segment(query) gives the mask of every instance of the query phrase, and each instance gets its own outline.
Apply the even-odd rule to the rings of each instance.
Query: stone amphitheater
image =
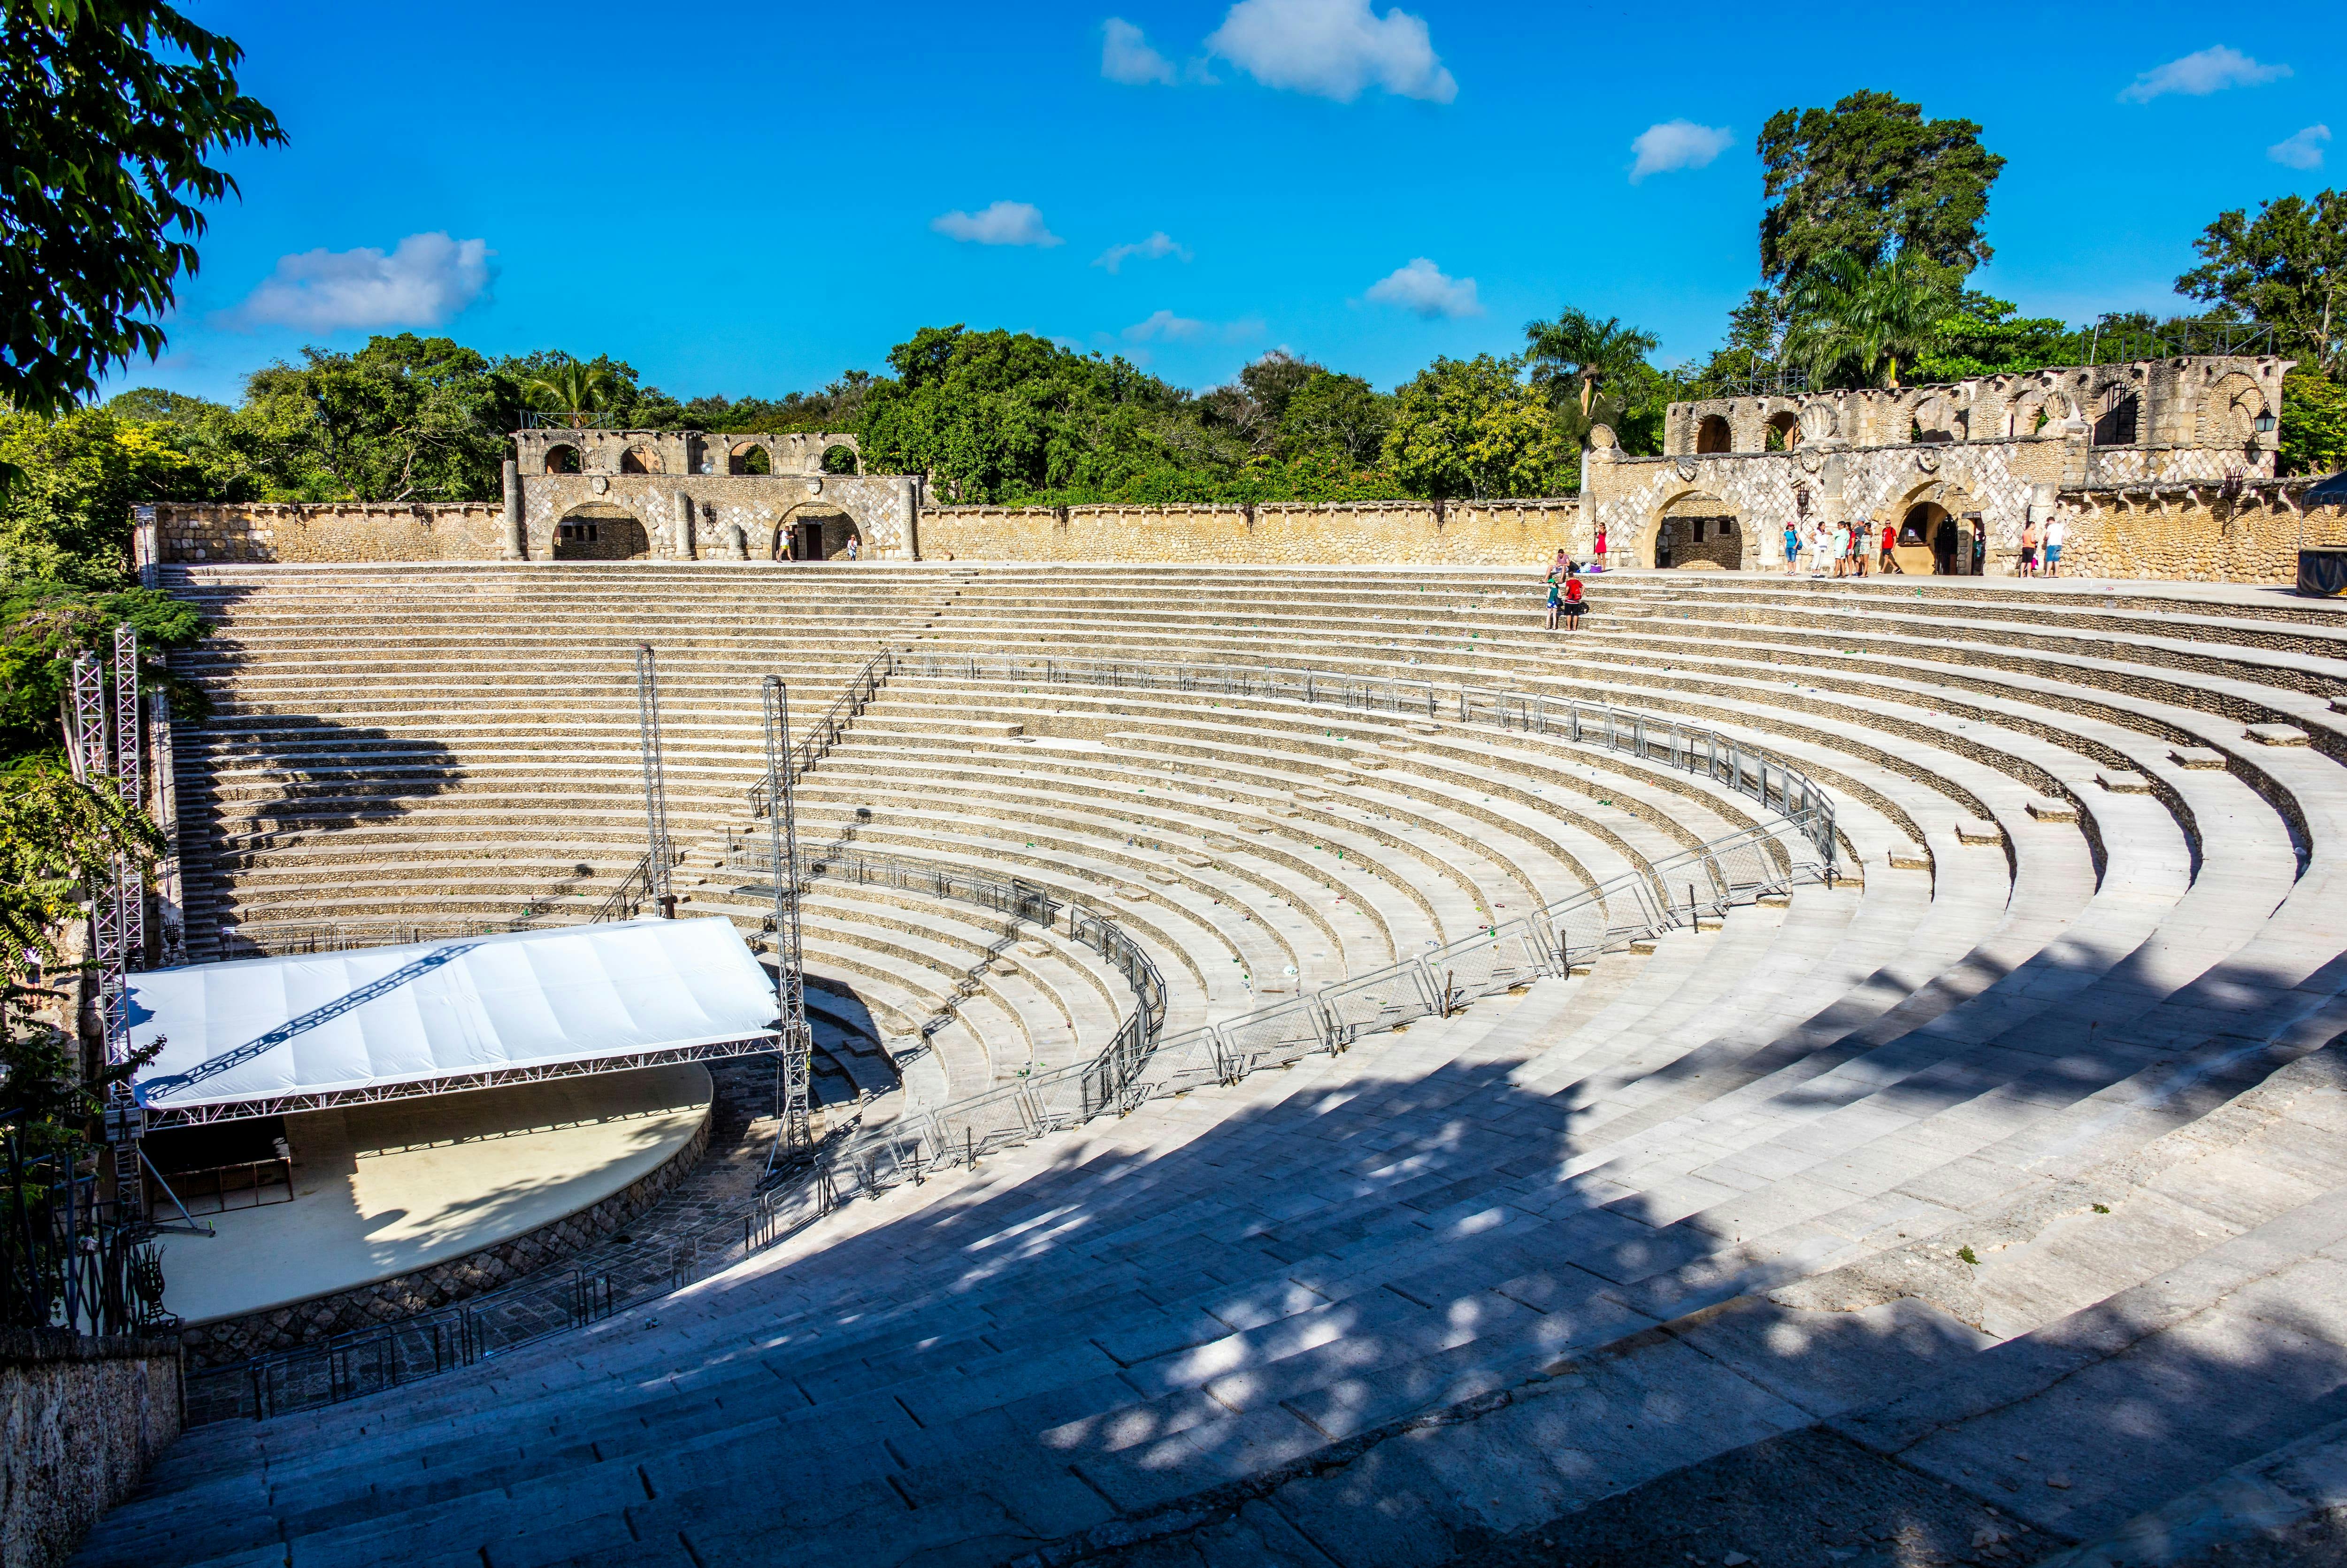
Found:
[[[866,1177],[825,1214],[686,1287],[385,1395],[192,1430],[84,1546],[88,1565],[718,1563],[1847,1564],[2342,1561],[2347,1547],[2347,618],[2279,590],[1969,579],[1822,582],[1643,572],[1599,579],[1583,630],[1548,632],[1527,570],[632,563],[164,568],[220,628],[185,666],[217,705],[176,735],[188,941],[200,958],[311,930],[590,918],[643,842],[631,653],[659,651],[680,894],[764,942],[757,681],[778,672],[811,716],[886,651],[886,680],[797,787],[800,842],[1021,882],[1124,932],[1162,979],[1161,1050],[1213,1043],[1212,1067],[893,1184]],[[804,894],[821,1130],[853,1140],[1090,1062],[1137,1009],[1132,974],[1056,923],[1011,923],[957,897],[818,876]],[[1784,798],[1717,764],[1723,743],[1777,759],[1830,801],[1830,836],[1788,831]],[[1323,1009],[1323,1033],[1297,1049],[1238,1051],[1249,1021]],[[1334,1029],[1347,985],[1399,973],[1423,989]],[[1547,700],[1636,714],[1636,731],[1520,722]],[[1760,872],[1721,875],[1720,844],[1741,845]],[[1233,675],[1309,671],[1326,690]]]

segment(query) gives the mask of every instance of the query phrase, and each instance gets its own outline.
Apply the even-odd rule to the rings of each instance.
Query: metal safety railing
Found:
[[[1476,723],[1605,748],[1706,776],[1754,800],[1765,809],[1801,822],[1828,866],[1837,856],[1832,801],[1803,771],[1780,755],[1719,732],[1655,715],[1561,696],[1442,682],[1293,668],[902,652],[895,655],[895,671],[935,677],[1146,690],[1333,705],[1363,712]]]
[[[890,675],[899,665],[900,656],[885,648],[862,665],[830,707],[804,732],[804,738],[789,747],[787,763],[794,783],[824,758],[845,737],[850,724],[877,695]],[[753,817],[764,816],[770,792],[770,781],[763,777],[745,791]]]

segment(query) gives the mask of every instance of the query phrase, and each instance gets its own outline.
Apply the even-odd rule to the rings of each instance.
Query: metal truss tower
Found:
[[[143,805],[138,686],[138,643],[135,630],[126,623],[116,630],[111,702],[100,661],[87,651],[76,658],[72,670],[73,764],[79,780],[94,791],[111,786],[134,812]],[[144,880],[139,866],[128,856],[117,856],[104,884],[90,886],[94,959],[105,1064],[111,1069],[127,1061],[130,1051],[127,973],[145,964]],[[143,1219],[144,1192],[138,1144],[142,1117],[128,1083],[109,1085],[104,1110],[104,1132],[112,1153],[118,1212],[127,1223]]]
[[[787,691],[780,676],[768,674],[762,684],[770,850],[774,901],[774,917],[778,951],[777,999],[784,1035],[782,1124],[776,1144],[777,1154],[810,1150],[813,1141],[808,1096],[812,1037],[805,1015],[799,882]]]
[[[662,739],[653,651],[649,643],[640,643],[634,659],[640,706],[640,733],[647,823],[646,893],[663,917],[672,918],[676,910],[671,876],[673,858],[666,815]]]

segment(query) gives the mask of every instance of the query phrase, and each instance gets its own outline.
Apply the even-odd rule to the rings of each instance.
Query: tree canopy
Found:
[[[1924,120],[1921,106],[1883,92],[1862,89],[1844,97],[1830,109],[1780,109],[1765,122],[1757,145],[1763,165],[1765,209],[1760,226],[1760,271],[1766,282],[1781,286],[1833,253],[1844,253],[1870,267],[1897,255],[1961,278],[1993,255],[1983,232],[1991,190],[2006,160],[1981,147],[1981,126],[1965,119]]]
[[[2347,374],[2347,194],[2327,189],[2310,200],[2292,194],[2262,203],[2254,220],[2241,208],[2222,212],[2194,243],[2204,264],[2177,278],[2176,292],[2276,328],[2281,352],[2310,361],[2312,368],[2332,378]]]
[[[179,280],[196,272],[204,203],[236,190],[234,179],[211,160],[229,147],[285,139],[272,114],[237,88],[238,46],[150,0],[6,0],[0,4],[0,405],[50,414],[93,395],[108,366],[159,353],[167,341],[159,321],[174,305]]]

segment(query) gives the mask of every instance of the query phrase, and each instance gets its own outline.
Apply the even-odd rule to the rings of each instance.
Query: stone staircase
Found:
[[[669,681],[671,816],[703,835],[682,878],[695,903],[755,926],[760,906],[713,865],[756,772],[755,677],[776,668],[816,702],[870,650],[855,629],[887,618],[913,660],[1013,653],[1312,668],[1561,692],[1701,723],[1777,749],[1833,791],[1850,876],[1350,1049],[1100,1121],[843,1209],[777,1248],[671,1298],[401,1393],[272,1421],[193,1431],[85,1548],[88,1563],[948,1562],[1667,1562],[2027,1561],[2088,1542],[2347,1418],[2347,994],[2339,859],[2347,795],[2347,620],[2304,601],[1910,583],[1604,578],[1583,632],[1542,631],[1538,582],[1520,573],[1291,569],[651,568],[622,574],[540,567],[190,572],[223,630],[190,669],[222,699],[188,758],[214,856],[202,907],[220,923],[591,908],[635,831],[630,649],[652,640]],[[1166,976],[1169,1030],[1217,1020],[1407,956],[1756,821],[1754,803],[1697,777],[1557,737],[1269,700],[976,678],[901,674],[801,788],[802,839],[1013,875],[1116,917]],[[807,948],[837,1040],[901,1034],[1000,936],[970,907],[817,882]],[[1087,1056],[1130,1001],[1088,948],[1040,933],[1011,948],[919,1067],[941,1096]]]

